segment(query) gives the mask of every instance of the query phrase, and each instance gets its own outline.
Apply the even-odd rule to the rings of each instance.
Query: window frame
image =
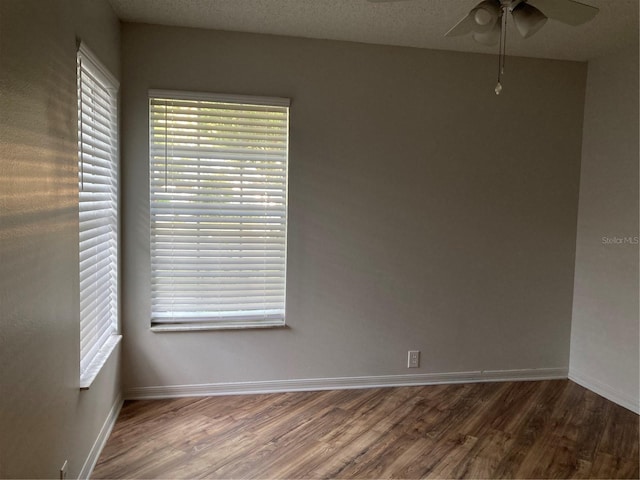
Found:
[[[149,118],[149,180],[150,218],[151,306],[151,330],[156,332],[194,330],[249,329],[286,327],[286,293],[288,206],[289,133],[291,100],[287,98],[221,94],[150,89],[148,92]],[[285,112],[284,143],[283,187],[282,192],[284,200],[282,257],[281,268],[283,281],[282,292],[281,313],[269,314],[264,313],[261,318],[255,318],[260,315],[235,316],[228,313],[217,316],[209,314],[199,315],[193,312],[168,314],[158,310],[159,295],[156,291],[157,276],[154,267],[157,257],[154,252],[156,242],[154,212],[154,199],[160,187],[154,185],[154,175],[158,174],[154,169],[154,154],[158,149],[158,141],[154,142],[153,135],[161,120],[153,116],[154,101],[187,102],[197,109],[197,104],[207,105],[211,102],[224,105],[228,108],[264,107]],[[166,117],[166,104],[165,113],[164,168],[167,169],[168,154],[166,150],[167,142],[166,138],[169,122]],[[201,160],[195,159],[190,168],[196,168]],[[236,160],[245,166],[251,163],[247,160]],[[219,137],[212,136],[214,144]],[[181,133],[178,129],[173,135]],[[225,123],[224,127],[232,128]],[[226,160],[220,157],[221,163]],[[199,110],[196,116],[202,114]],[[213,129],[204,131],[210,133]],[[231,281],[232,286],[237,285]],[[200,154],[205,152],[198,150]]]

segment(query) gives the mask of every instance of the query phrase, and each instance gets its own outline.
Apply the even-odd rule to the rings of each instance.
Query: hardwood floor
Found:
[[[639,476],[639,421],[637,415],[567,380],[554,381],[487,383],[291,393],[126,402],[91,478],[635,478]]]

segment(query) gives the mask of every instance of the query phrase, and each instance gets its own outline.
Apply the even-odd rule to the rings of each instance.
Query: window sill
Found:
[[[80,390],[88,390],[99,373],[110,357],[115,348],[122,339],[122,335],[111,335],[109,338],[101,348],[95,360],[83,374],[80,379]]]
[[[223,322],[207,323],[203,322],[181,323],[152,323],[151,331],[156,333],[175,332],[205,331],[222,330],[238,330],[261,329],[277,329],[290,328],[281,320],[278,321],[262,322]]]

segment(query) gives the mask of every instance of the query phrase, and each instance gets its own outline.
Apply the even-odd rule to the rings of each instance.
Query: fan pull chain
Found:
[[[506,60],[506,43],[507,17],[508,17],[506,8],[503,8],[502,15],[500,20],[501,22],[500,43],[499,47],[498,64],[498,79],[497,84],[494,91],[495,91],[496,95],[500,94],[503,88],[501,83],[501,79],[504,72]]]

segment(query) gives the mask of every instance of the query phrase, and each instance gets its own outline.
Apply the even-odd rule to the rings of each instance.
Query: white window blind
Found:
[[[287,189],[289,99],[197,94],[182,92],[150,91],[150,188],[152,303],[152,325],[163,326],[174,324],[221,328],[284,325],[286,277]]]
[[[81,45],[77,55],[78,83],[78,140],[79,162],[80,322],[80,362],[81,388],[87,388],[120,338],[117,334],[118,305],[117,300],[117,194],[118,143],[117,108],[117,82],[85,46]]]

